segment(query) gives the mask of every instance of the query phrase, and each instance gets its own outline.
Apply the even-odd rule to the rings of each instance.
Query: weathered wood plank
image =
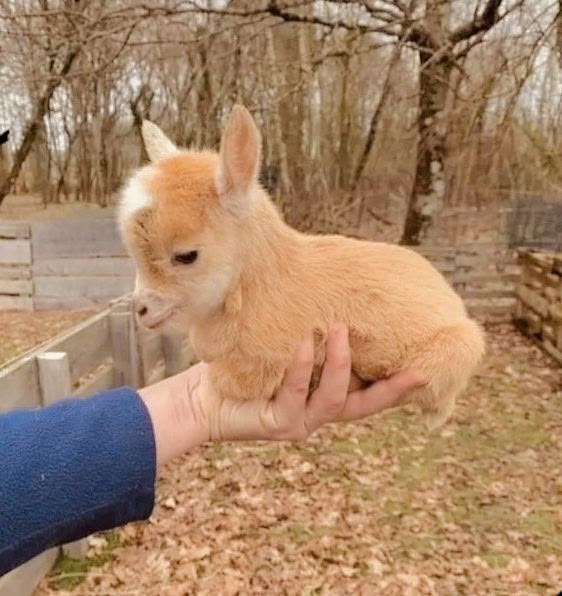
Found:
[[[166,376],[171,376],[183,371],[194,361],[194,354],[189,345],[189,343],[183,335],[173,335],[163,335],[161,341],[161,347],[165,363],[166,371]]]
[[[0,370],[0,411],[6,411],[14,409],[34,407],[41,405],[41,394],[39,382],[37,362],[34,355],[30,355],[19,359],[1,369]]]
[[[562,350],[557,349],[552,343],[548,341],[543,341],[542,344],[547,352],[560,364],[562,365]]]
[[[89,396],[116,386],[114,382],[114,369],[112,361],[108,361],[99,366],[97,370],[86,378],[74,391],[74,395],[81,397]]]
[[[472,254],[458,253],[455,259],[455,265],[459,268],[478,268],[484,265],[489,264],[496,267],[514,262],[510,254],[478,254],[470,255]]]
[[[54,352],[50,351],[39,354],[37,358],[42,399],[43,404],[47,405],[60,400],[71,396],[72,392],[72,385],[68,355],[64,352]]]
[[[0,294],[5,295],[21,296],[19,295],[31,296],[33,292],[33,282],[30,280],[8,280],[0,279]]]
[[[98,257],[125,256],[126,252],[120,240],[114,218],[90,218],[88,219],[67,219],[59,221],[37,222],[32,223],[32,235],[33,253],[36,259],[44,259],[50,257],[78,257],[93,256]]]
[[[553,342],[558,349],[562,351],[562,323],[559,323],[554,325],[553,330],[554,340]]]
[[[104,277],[102,278],[93,276],[73,277],[45,276],[34,276],[35,297],[40,298],[58,298],[62,297],[67,298],[77,298],[86,297],[91,300],[107,300],[121,295],[131,291],[134,285],[134,279],[131,277]]]
[[[0,264],[31,264],[31,243],[27,240],[0,240]]]
[[[480,307],[473,307],[469,310],[469,314],[482,322],[493,323],[506,323],[512,321],[512,313],[508,310],[502,307],[487,307],[484,306]]]
[[[527,259],[529,260],[542,270],[550,270],[552,266],[553,256],[551,253],[546,253],[542,251],[528,251],[526,254]]]
[[[454,273],[456,269],[454,262],[435,261],[431,260],[432,265],[440,272],[445,275]]]
[[[81,309],[98,308],[107,305],[109,301],[108,299],[99,297],[100,298],[91,299],[87,297],[70,297],[66,298],[62,297],[33,297],[33,308],[38,311],[42,310],[65,309]]]
[[[451,277],[451,281],[456,284],[482,284],[490,282],[496,282],[501,281],[501,283],[510,284],[514,284],[518,282],[519,278],[519,274],[507,274],[502,272],[458,271]]]
[[[138,368],[138,361],[136,357],[136,352],[133,339],[131,320],[131,314],[128,312],[113,312],[110,316],[110,329],[113,359],[114,375],[114,385],[127,385],[135,387],[139,381],[138,376],[138,372],[134,369]]]
[[[110,301],[110,305],[112,312],[125,312],[129,313],[131,308],[132,293],[128,293],[117,298]]]
[[[109,330],[109,310],[106,310],[78,324],[68,331],[59,335],[10,363],[0,371],[0,403],[3,396],[17,391],[23,395],[30,393],[33,397],[31,405],[38,405],[41,401],[41,393],[39,389],[39,379],[36,361],[36,356],[41,353],[48,352],[66,352],[68,355],[72,384],[107,360],[111,355],[111,350]]]
[[[64,352],[68,354],[71,378],[73,384],[86,374],[90,372],[111,356],[111,346],[109,328],[109,312],[107,310],[77,325],[67,332],[52,340],[43,346],[43,351]]]
[[[59,548],[52,548],[39,555],[0,578],[0,596],[31,596],[41,580],[51,568],[55,562],[58,556]]]
[[[154,381],[154,371],[161,368],[165,371],[164,357],[162,350],[162,340],[161,335],[157,332],[140,327],[137,327],[137,340],[140,363],[140,367],[142,371],[142,384],[147,385]]]
[[[542,321],[540,316],[519,300],[517,316],[515,321],[518,328],[524,333],[530,336],[534,336],[541,333]]]
[[[166,378],[166,370],[165,361],[161,360],[151,369],[147,373],[147,375],[144,380],[144,385],[146,386],[151,385],[165,378]]]
[[[0,265],[0,280],[14,279],[17,280],[30,280],[32,275],[29,265]]]
[[[0,238],[5,239],[25,239],[30,237],[30,225],[26,222],[21,222],[17,221],[11,222],[3,221],[5,222],[0,222]]]
[[[465,299],[465,304],[470,315],[483,320],[496,321],[510,321],[513,317],[517,302],[515,297],[483,298],[469,298]]]
[[[549,314],[552,319],[558,322],[558,321],[562,322],[562,302],[555,302],[549,306]]]
[[[33,310],[33,301],[32,297],[20,296],[0,296],[0,310]]]
[[[42,259],[38,254],[33,263],[33,272],[34,276],[74,276],[83,277],[86,273],[88,277],[107,276],[134,277],[135,273],[135,267],[133,261],[127,257],[92,257],[70,258],[54,258]],[[98,281],[103,284],[103,279]]]
[[[422,247],[413,248],[415,251],[429,259],[443,259],[454,260],[455,252],[453,249],[446,247]]]
[[[469,287],[462,290],[461,294],[464,299],[479,298],[485,299],[502,298],[515,298],[515,292],[514,288],[493,288],[483,287],[479,288],[475,287]]]
[[[544,317],[548,316],[549,305],[547,301],[540,293],[520,284],[517,288],[517,294],[519,299],[539,314]]]
[[[555,337],[553,325],[543,322],[542,327],[542,338],[550,341],[555,345],[556,338]]]

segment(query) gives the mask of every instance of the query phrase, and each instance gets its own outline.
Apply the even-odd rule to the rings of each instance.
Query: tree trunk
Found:
[[[289,161],[287,147],[283,135],[283,131],[280,111],[279,102],[273,101],[270,109],[273,131],[273,141],[268,141],[276,146],[279,163],[280,193],[287,199],[292,195],[294,189],[291,180],[289,169]],[[280,74],[281,65],[278,63],[273,34],[270,28],[266,31],[267,41],[267,56],[270,63],[270,71],[271,83],[276,96],[282,93],[281,72]],[[274,165],[272,162],[267,165]]]
[[[556,18],[557,47],[558,51],[558,55],[560,64],[562,65],[562,0],[558,0],[558,12]]]
[[[445,172],[445,165],[447,153],[446,144],[446,127],[447,121],[445,112],[449,78],[451,71],[451,64],[444,59],[439,62],[423,65],[420,77],[420,99],[418,123],[419,139],[414,181],[409,201],[401,243],[409,245],[418,245],[422,243],[432,225],[434,217],[442,207],[446,189]]]
[[[382,88],[381,95],[372,115],[366,140],[358,159],[351,181],[350,188],[352,194],[354,194],[357,188],[366,166],[379,129],[382,114],[387,102],[391,88],[391,80],[392,74],[400,58],[401,50],[401,46],[397,45],[391,58],[388,66]]]
[[[0,180],[3,180],[7,176],[8,172],[8,163],[7,152],[4,145],[0,145]]]
[[[424,26],[426,37],[418,47],[420,64],[418,130],[418,144],[416,165],[413,184],[409,200],[401,242],[410,245],[420,245],[432,226],[434,217],[443,205],[446,187],[445,175],[447,118],[446,113],[446,104],[452,68],[451,46],[447,36],[450,5],[439,0],[427,0]]]
[[[50,101],[54,93],[70,70],[71,66],[79,52],[79,48],[75,48],[68,51],[68,52],[59,73],[52,76],[49,80],[43,94],[38,101],[33,115],[30,122],[26,126],[22,141],[19,147],[15,152],[12,167],[8,175],[0,186],[0,205],[11,190],[21,170],[23,164],[30,151],[36,137],[42,121],[49,108]]]

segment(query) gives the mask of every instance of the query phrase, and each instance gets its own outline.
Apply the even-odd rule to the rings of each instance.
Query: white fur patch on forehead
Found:
[[[131,218],[139,211],[151,206],[153,202],[151,195],[147,192],[147,176],[145,171],[141,171],[130,178],[122,193],[119,205],[119,220],[122,225]]]

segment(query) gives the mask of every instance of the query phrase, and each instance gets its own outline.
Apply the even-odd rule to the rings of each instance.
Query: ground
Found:
[[[43,205],[40,197],[36,195],[8,195],[0,206],[0,220],[9,220],[40,221],[67,218],[80,217],[99,217],[105,215],[111,215],[114,211],[113,207],[104,208],[96,204],[76,202],[54,203]]]
[[[395,411],[360,423],[326,427],[301,444],[229,444],[208,446],[185,456],[165,469],[158,480],[157,503],[151,519],[92,539],[89,558],[83,563],[62,559],[36,592],[36,596],[84,595],[145,596],[264,594],[311,595],[354,594],[394,596],[442,595],[553,595],[562,589],[562,476],[560,472],[560,443],[562,436],[562,392],[560,368],[507,325],[489,328],[490,355],[459,404],[454,419],[439,431],[428,435],[414,411]]]
[[[79,310],[75,311],[63,310],[29,312],[0,310],[0,328],[2,332],[2,340],[0,344],[0,367],[13,358],[50,339],[93,314],[94,310]]]

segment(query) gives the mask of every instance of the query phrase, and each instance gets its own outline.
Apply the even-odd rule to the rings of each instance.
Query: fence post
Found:
[[[115,312],[110,314],[110,330],[114,372],[114,386],[129,385],[135,386],[133,378],[133,373],[134,365],[131,350],[130,318],[128,312]]]
[[[38,367],[39,371],[39,378],[43,404],[47,405],[56,401],[64,397],[69,397],[72,393],[72,387],[69,361],[66,352],[46,352],[37,356]],[[88,546],[86,538],[62,546],[63,551],[67,556],[77,559],[84,558],[87,553]]]
[[[187,369],[193,359],[193,357],[186,345],[187,341],[183,335],[175,334],[164,334],[162,337],[162,351],[164,356],[166,376],[171,376],[179,373]]]

